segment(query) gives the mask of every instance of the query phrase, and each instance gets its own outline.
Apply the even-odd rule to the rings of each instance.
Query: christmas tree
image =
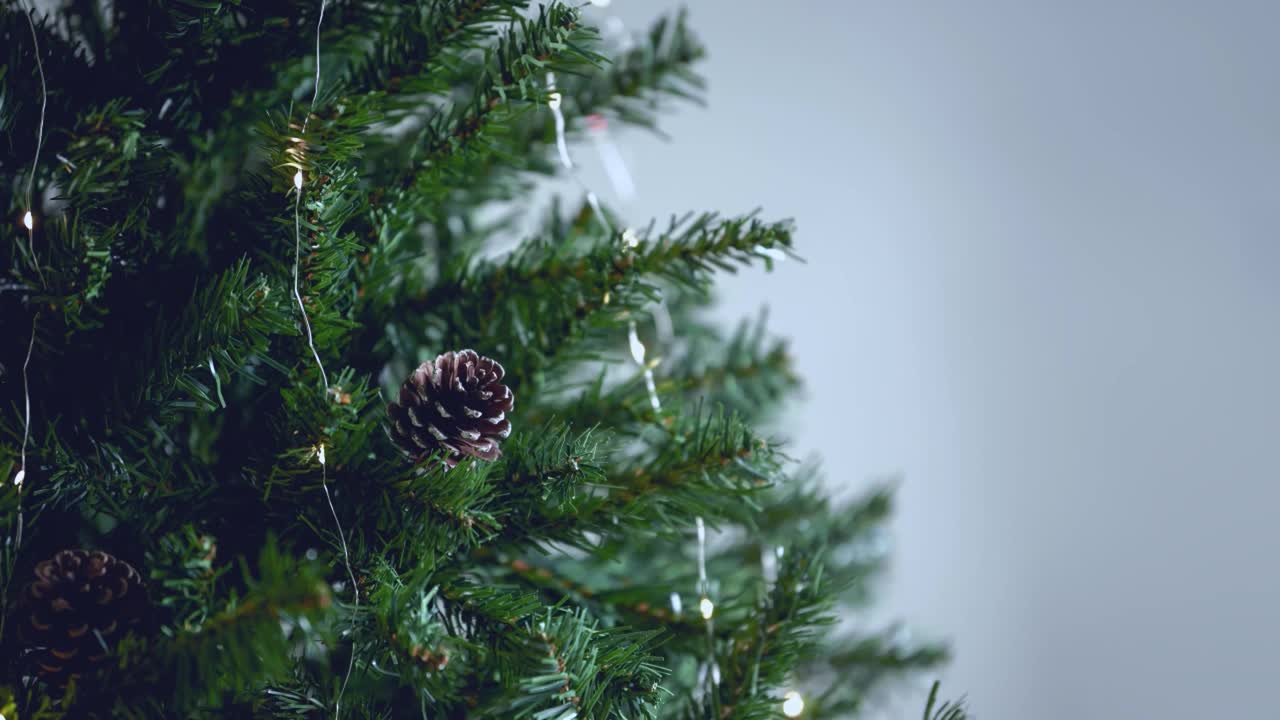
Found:
[[[0,173],[4,186],[0,449],[0,603],[0,711],[5,717],[516,718],[820,718],[857,716],[884,680],[942,662],[943,648],[903,645],[891,631],[850,633],[834,626],[843,608],[864,604],[884,560],[879,539],[891,499],[882,489],[843,505],[829,500],[813,468],[793,463],[767,429],[770,411],[797,386],[785,346],[759,321],[726,333],[707,316],[713,274],[790,256],[794,230],[788,221],[691,213],[631,226],[586,188],[540,208],[533,189],[550,175],[574,175],[574,140],[609,123],[652,128],[668,103],[698,98],[700,46],[680,15],[659,21],[640,37],[601,37],[580,7],[509,0],[426,0],[422,2],[75,2],[45,12],[9,2],[0,11]],[[958,719],[956,707],[925,714]]]

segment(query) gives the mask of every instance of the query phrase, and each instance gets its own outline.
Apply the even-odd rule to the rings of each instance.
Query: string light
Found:
[[[694,696],[701,704],[706,695],[705,683],[709,675],[712,685],[717,686],[721,683],[721,672],[716,658],[714,622],[715,605],[709,596],[709,583],[706,567],[706,531],[703,517],[697,516],[696,521],[698,572],[699,613],[706,622],[707,660],[700,665]],[[635,195],[635,186],[621,154],[609,138],[607,120],[598,114],[586,117],[587,127],[610,182],[620,198],[629,199]],[[554,73],[548,73],[546,80],[550,93],[548,103],[555,121],[556,143],[562,165],[582,188],[589,204],[603,226],[611,235],[616,231],[599,205],[596,195],[578,176],[567,146],[561,94],[556,90]],[[642,369],[651,407],[655,413],[661,412],[661,402],[657,392],[653,369],[656,363],[646,362],[646,349],[639,336],[634,318],[628,318],[628,342],[633,362]],[[653,313],[659,336],[667,343],[675,339],[671,319],[663,300],[659,299]],[[623,252],[630,255],[639,247],[641,239],[634,229],[627,227],[620,233]],[[682,602],[678,592],[672,592],[670,598],[673,613],[678,618],[682,612]],[[628,42],[620,20],[610,17],[611,26],[624,36],[623,41]],[[589,0],[597,7],[607,7],[611,0]]]
[[[27,466],[27,448],[29,441],[31,425],[31,398],[29,378],[29,369],[34,350],[39,314],[38,309],[33,315],[28,347],[22,368],[24,404],[23,429],[19,468],[13,479],[17,492],[15,529],[11,538],[10,559],[16,558],[22,546],[25,521],[23,502],[23,487]],[[26,209],[21,220],[27,232],[29,253],[42,287],[48,287],[35,252],[33,230],[35,224],[32,209],[33,190],[42,144],[48,97],[46,80],[39,47],[38,36],[32,15],[35,9],[23,10],[32,36],[36,63],[41,85],[41,103],[37,133],[37,141],[26,192]],[[4,580],[0,595],[7,595],[12,573],[8,573]],[[4,632],[5,618],[0,615],[0,636]]]
[[[615,233],[615,229],[605,213],[596,194],[580,178],[568,149],[565,118],[561,110],[562,96],[556,89],[555,73],[547,72],[546,83],[549,91],[548,106],[552,111],[555,129],[557,150],[561,164],[583,191],[588,203],[604,229],[611,235]],[[632,317],[628,322],[628,338],[632,358],[641,371],[644,378],[651,408],[656,413],[661,412],[661,402],[656,390],[656,382],[652,365],[644,363],[645,348],[639,337],[636,321]],[[639,245],[640,239],[633,229],[625,228],[621,234],[624,251],[629,253]],[[609,295],[606,291],[604,303],[608,305]]]
[[[653,371],[653,364],[646,364],[644,360],[645,348],[638,336],[637,327],[634,319],[629,319],[628,333],[631,346],[633,359],[641,369],[649,399],[650,405],[655,414],[661,412],[661,403],[656,388],[656,381]]]
[[[608,131],[608,120],[600,114],[592,114],[585,118],[588,132],[609,181],[618,196],[625,200],[634,198],[636,191],[634,181],[617,146],[612,140]]]
[[[697,547],[698,590],[700,595],[699,607],[704,619],[710,620],[714,612],[714,605],[708,595],[709,583],[706,570],[706,535],[705,524],[702,517],[698,516],[695,520]]]
[[[715,635],[713,618],[715,609],[714,603],[709,596],[709,582],[706,569],[706,535],[705,524],[702,517],[698,515],[695,522],[696,527],[697,545],[699,605],[699,610],[702,617],[706,622],[707,659],[706,664],[710,667],[712,683],[717,686],[720,684],[720,672],[715,651]]]
[[[805,705],[803,698],[797,691],[792,690],[785,693],[783,700],[782,709],[784,715],[789,718],[794,718],[800,716],[803,712]]]
[[[761,545],[760,552],[760,556],[762,575],[767,590],[772,590],[777,581],[778,571],[778,559],[781,554],[776,554],[773,548],[766,543]],[[779,546],[778,550],[782,550]]]
[[[344,530],[334,504],[327,481],[327,469],[325,445],[322,441],[316,449],[316,455],[322,470],[322,488],[337,530],[344,561],[354,594],[352,624],[355,628],[355,618],[360,606],[360,596],[359,589],[354,572]],[[354,651],[349,657],[348,666],[344,680],[335,703],[335,720],[340,717],[341,702],[354,667]]]
[[[301,251],[300,206],[303,189],[303,171],[299,168],[292,177],[295,191],[295,255],[292,276],[294,297],[300,311],[308,344],[321,375],[326,399],[330,390],[326,371],[315,344],[313,333],[307,312],[300,293],[299,282]],[[315,73],[312,102],[305,114],[301,134],[305,135],[311,112],[315,107],[319,95],[320,85],[320,36],[327,0],[322,0],[316,28],[315,59]],[[291,138],[301,143],[302,138]]]
[[[38,314],[32,318],[32,329],[29,344],[23,366],[24,412],[24,423],[23,438],[20,453],[20,468],[13,481],[20,491],[26,472],[26,451],[29,439],[31,419],[31,408],[28,370],[33,352]]]
[[[772,260],[778,262],[785,261],[788,257],[785,252],[777,248],[766,247],[758,244],[754,248],[755,252]]]
[[[35,24],[32,18],[34,8],[25,12],[32,38],[36,63],[41,85],[41,105],[38,124],[36,145],[26,191],[26,209],[22,218],[22,223],[27,231],[29,252],[42,287],[47,286],[40,264],[35,253],[33,231],[34,227],[33,202],[34,183],[37,172],[42,145],[47,106],[47,86]],[[33,317],[28,347],[22,370],[24,398],[23,438],[20,453],[20,466],[13,480],[20,493],[26,474],[26,451],[29,441],[31,421],[31,398],[29,382],[29,368],[33,353],[39,315],[38,311]],[[21,544],[23,517],[20,496],[19,496],[17,532],[14,553]]]
[[[36,255],[33,240],[34,217],[32,213],[34,184],[41,152],[48,97],[46,80],[38,40],[38,35],[32,16],[34,8],[23,13],[28,22],[33,41],[35,59],[40,80],[42,98],[37,133],[37,141],[30,174],[28,180],[26,194],[26,210],[23,216],[23,224],[28,234],[28,249],[42,286],[47,286]]]
[[[714,602],[708,597],[703,596],[701,599],[699,605],[701,614],[704,620],[708,620],[712,619],[714,612]]]
[[[309,347],[321,375],[324,388],[324,396],[327,400],[330,394],[330,387],[326,371],[315,344],[312,329],[300,291],[299,282],[301,251],[300,207],[305,177],[300,167],[292,177],[295,195],[295,253],[292,276],[294,297],[300,311]],[[343,528],[328,485],[325,443],[321,442],[316,448],[316,455],[322,470],[322,488],[336,528],[346,568],[354,595],[351,631],[354,631],[356,620],[360,605],[360,594]],[[315,35],[315,70],[312,101],[304,116],[300,137],[289,138],[300,145],[305,137],[311,113],[315,108],[319,97],[321,73],[321,31],[328,0],[321,0]],[[349,656],[347,669],[335,703],[334,714],[335,720],[341,717],[341,703],[353,672],[355,656],[354,650]],[[301,146],[297,153],[302,154]]]

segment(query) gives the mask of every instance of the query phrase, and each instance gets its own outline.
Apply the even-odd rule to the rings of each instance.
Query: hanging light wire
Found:
[[[556,146],[561,164],[573,180],[582,190],[595,216],[610,236],[616,235],[616,230],[603,209],[596,194],[581,178],[569,152],[566,134],[566,124],[562,109],[562,94],[557,90],[555,73],[547,72],[546,83],[549,93],[548,105],[553,115],[556,138]],[[640,339],[634,317],[628,317],[628,339],[631,357],[643,375],[650,405],[655,414],[661,412],[661,402],[658,394],[652,365],[645,362],[646,348]],[[639,244],[639,238],[631,228],[624,228],[622,235],[623,252],[630,254]]]
[[[303,193],[304,175],[300,166],[293,177],[295,200],[294,214],[295,218],[295,254],[292,272],[292,284],[293,294],[300,311],[308,344],[322,378],[326,400],[328,397],[330,388],[326,370],[315,345],[312,327],[300,293],[299,282],[301,242],[300,221],[300,204]],[[311,113],[318,99],[320,88],[321,31],[327,0],[321,0],[320,11],[316,27],[315,60],[315,75],[312,102],[305,113],[302,128],[302,135],[304,139]]]

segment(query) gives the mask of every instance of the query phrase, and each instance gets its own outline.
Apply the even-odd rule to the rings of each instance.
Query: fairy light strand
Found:
[[[13,481],[20,491],[26,474],[26,452],[30,433],[31,417],[31,405],[28,369],[33,353],[38,315],[32,318],[32,330],[23,366],[24,416],[23,438],[20,451],[20,468]]]
[[[706,530],[704,520],[698,515],[695,519],[697,550],[697,555],[699,610],[702,617],[706,622],[707,656],[705,667],[709,668],[712,685],[717,687],[720,683],[720,670],[716,656],[715,647],[715,641],[714,618],[715,606],[710,597],[710,586],[706,566]]]
[[[546,76],[546,84],[549,92],[548,107],[552,111],[556,136],[556,147],[561,164],[583,192],[596,217],[609,235],[616,235],[616,230],[600,203],[597,195],[581,178],[569,152],[566,131],[566,122],[561,108],[563,100],[561,93],[557,90],[555,74],[549,71]],[[657,393],[653,365],[645,361],[646,349],[640,339],[635,318],[628,318],[628,338],[632,359],[642,372],[650,405],[655,414],[661,412],[661,402]],[[624,228],[622,235],[623,250],[630,255],[639,244],[639,238],[631,228]]]
[[[321,48],[321,29],[327,4],[327,0],[321,0],[320,11],[316,26],[315,55],[316,60],[312,102],[304,119],[302,131],[305,135],[309,119],[310,111],[314,108],[318,98],[320,86],[320,78],[321,70],[320,66]]]
[[[47,82],[43,68],[36,27],[31,15],[35,12],[33,8],[24,12],[33,40],[34,54],[41,87],[41,103],[38,124],[36,145],[26,191],[26,209],[23,216],[23,224],[27,232],[29,253],[42,287],[48,287],[34,248],[34,228],[33,209],[34,186],[42,145],[47,106]],[[29,368],[33,353],[39,315],[37,311],[33,318],[28,347],[23,366],[24,414],[23,437],[20,453],[20,468],[13,481],[19,490],[19,498],[26,473],[26,451],[29,441],[31,421],[31,397],[29,383]],[[21,544],[22,508],[19,502],[17,544]]]
[[[698,587],[700,610],[704,619],[711,621],[714,613],[714,605],[708,595],[709,585],[706,568],[706,533],[704,519],[700,515],[695,519],[696,528],[697,550]]]
[[[300,311],[308,344],[321,375],[326,399],[329,395],[330,387],[326,370],[316,347],[312,327],[300,292],[299,281],[301,252],[300,205],[303,192],[303,172],[300,166],[293,177],[295,197],[295,255],[292,276],[294,296]],[[320,11],[316,27],[315,62],[315,75],[312,102],[304,116],[302,134],[304,138],[311,113],[314,109],[319,96],[320,86],[321,31],[327,0],[321,0]]]
[[[35,7],[24,11],[32,37],[37,69],[41,87],[41,102],[37,133],[37,140],[26,191],[26,200],[22,223],[27,232],[29,253],[42,288],[48,286],[34,248],[34,222],[33,209],[34,186],[42,145],[47,106],[47,84],[39,48],[38,35],[32,15]],[[27,448],[30,436],[31,420],[30,365],[33,356],[39,316],[38,308],[32,317],[32,325],[27,349],[22,368],[24,405],[23,424],[23,437],[20,449],[19,468],[12,481],[17,490],[15,530],[12,537],[11,562],[16,557],[22,546],[25,521],[23,502],[23,488],[27,470]],[[11,574],[5,578],[2,594],[7,595]],[[0,617],[0,636],[3,636],[5,621],[4,617]]]
[[[782,705],[782,710],[785,717],[790,718],[794,718],[798,717],[803,713],[805,705],[803,698],[798,691],[791,690],[785,693]]]
[[[358,584],[354,573],[344,529],[339,518],[327,481],[327,468],[325,446],[322,442],[318,447],[317,455],[322,471],[322,488],[337,530],[344,561],[354,596],[353,606],[352,627],[353,632],[360,604],[360,596]],[[341,702],[353,671],[355,655],[353,647],[353,651],[349,656],[349,661],[344,680],[335,703],[335,720],[340,717],[341,707]]]
[[[32,16],[34,7],[23,14],[28,22],[33,41],[36,64],[41,85],[42,98],[38,126],[36,147],[26,190],[26,207],[22,220],[28,236],[28,249],[42,286],[46,288],[47,284],[35,252],[34,241],[33,191],[42,144],[47,105],[47,85],[38,40],[38,34]]]
[[[300,311],[309,347],[322,377],[325,399],[329,399],[330,389],[327,373],[314,341],[314,335],[305,306],[301,296],[299,283],[301,252],[300,208],[304,187],[304,175],[299,157],[299,166],[292,178],[295,196],[294,210],[295,222],[295,253],[292,276],[294,297]],[[323,442],[317,446],[316,455],[322,470],[321,482],[324,495],[336,528],[345,566],[353,593],[353,607],[350,633],[354,633],[360,605],[360,593],[343,527],[328,484],[325,446]],[[299,140],[304,143],[311,113],[318,102],[321,84],[321,32],[328,0],[321,0],[315,35],[315,70],[312,101],[305,114]],[[341,704],[354,670],[355,654],[353,647],[343,681],[335,700],[334,713],[335,720],[341,718]]]
[[[608,128],[608,120],[599,113],[586,116],[586,124],[590,138],[612,187],[622,200],[631,200],[636,194],[635,184],[617,144],[613,141]]]
[[[573,161],[568,148],[565,118],[561,109],[563,98],[556,88],[556,80],[554,72],[547,72],[546,82],[549,93],[548,106],[553,114],[556,137],[556,146],[561,164],[568,171],[570,176],[583,192],[596,217],[610,235],[615,234],[615,229],[605,213],[597,195],[581,178],[577,173],[577,167]]]
[[[300,202],[302,194],[301,181],[301,169],[295,176],[295,254],[292,277],[293,287],[293,293],[301,314],[309,348],[320,372],[324,386],[326,398],[329,392],[329,384],[326,371],[315,344],[311,324],[300,293],[299,278],[301,241],[300,224]]]

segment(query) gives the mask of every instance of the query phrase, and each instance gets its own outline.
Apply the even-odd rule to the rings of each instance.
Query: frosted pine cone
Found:
[[[510,389],[501,383],[505,373],[501,364],[470,349],[440,354],[435,360],[422,363],[401,386],[398,403],[388,404],[391,438],[411,457],[418,461],[437,450],[443,450],[446,464],[453,468],[465,455],[491,461],[500,457],[500,441],[510,434],[510,425],[505,414],[513,409],[514,397]]]
[[[59,687],[65,685],[70,677],[82,674],[103,661],[120,638],[142,621],[148,602],[141,576],[131,565],[104,552],[80,550],[63,550],[35,567],[36,580],[26,587],[24,594],[25,616],[21,632],[35,670],[46,682]]]

